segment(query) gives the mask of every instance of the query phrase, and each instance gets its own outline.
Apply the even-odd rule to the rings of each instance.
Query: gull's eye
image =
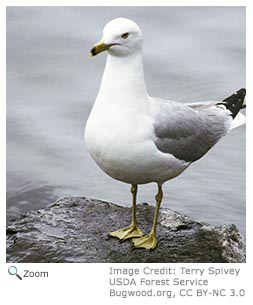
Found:
[[[125,33],[121,35],[121,38],[126,39],[128,38],[129,34],[130,33]]]

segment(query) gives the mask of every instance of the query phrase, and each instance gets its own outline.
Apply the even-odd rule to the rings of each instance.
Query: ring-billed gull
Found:
[[[99,92],[87,122],[85,132],[85,139],[90,154],[102,170],[115,179],[131,184],[132,200],[132,221],[130,226],[110,233],[111,236],[124,240],[131,238],[136,248],[154,249],[157,245],[156,230],[159,210],[163,195],[162,188],[163,183],[181,174],[189,165],[203,156],[225,135],[232,129],[245,123],[245,117],[239,112],[243,105],[246,89],[241,89],[221,102],[202,102],[186,104],[150,97],[147,92],[144,78],[142,52],[142,32],[134,21],[124,18],[118,18],[107,23],[103,31],[103,39],[92,48],[90,55],[94,56],[103,51],[108,51],[106,64]],[[152,229],[148,235],[143,234],[138,224],[136,216],[136,205],[137,185],[155,182],[158,186],[158,191],[155,197],[156,201],[156,206]]]

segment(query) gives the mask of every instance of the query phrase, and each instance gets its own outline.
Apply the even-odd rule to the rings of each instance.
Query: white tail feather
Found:
[[[240,111],[233,120],[231,125],[230,130],[231,130],[240,126],[246,123],[246,117],[247,116],[243,115]]]

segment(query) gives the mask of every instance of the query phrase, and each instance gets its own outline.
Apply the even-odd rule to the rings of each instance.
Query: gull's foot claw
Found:
[[[132,240],[135,248],[144,248],[148,250],[151,250],[156,248],[157,244],[157,239],[155,235],[150,233],[150,234],[144,236],[139,238],[133,238]]]
[[[109,236],[114,237],[116,237],[120,239],[120,241],[123,241],[130,238],[139,238],[143,236],[144,235],[140,228],[136,225],[130,225],[129,227],[117,230],[109,233]]]

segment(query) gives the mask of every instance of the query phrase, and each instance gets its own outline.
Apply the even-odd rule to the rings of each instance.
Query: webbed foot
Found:
[[[157,245],[157,239],[154,233],[149,233],[149,234],[139,238],[134,238],[132,239],[135,248],[144,248],[148,250],[155,249]]]
[[[117,230],[109,233],[109,236],[114,237],[116,237],[123,241],[124,240],[131,238],[143,237],[142,236],[144,235],[142,231],[141,230],[138,225],[130,225],[129,227]]]

